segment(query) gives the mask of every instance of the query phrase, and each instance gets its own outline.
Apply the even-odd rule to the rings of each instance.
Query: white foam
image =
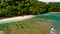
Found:
[[[3,34],[4,31],[0,31],[0,34]]]
[[[52,29],[51,27],[50,34],[57,34],[57,33],[53,27]]]

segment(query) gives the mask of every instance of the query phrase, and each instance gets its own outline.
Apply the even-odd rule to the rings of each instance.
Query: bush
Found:
[[[60,10],[60,3],[58,2],[51,3],[53,2],[48,3],[48,4],[44,2],[40,2],[35,0],[2,0],[4,1],[0,0],[0,16],[17,16],[22,15],[35,14],[41,14],[49,12],[58,12],[56,11],[60,12],[59,8]]]
[[[30,10],[32,13],[33,14],[37,14],[44,13],[46,9],[45,7],[45,3],[43,2],[39,2],[35,1],[34,4],[32,1],[30,5]]]
[[[48,9],[49,12],[60,12],[60,3],[59,2],[55,2],[53,3],[49,3],[50,5]]]

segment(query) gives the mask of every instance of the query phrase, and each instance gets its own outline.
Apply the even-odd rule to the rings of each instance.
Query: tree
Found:
[[[46,3],[37,1],[33,1],[31,0],[30,5],[30,12],[32,12],[32,14],[37,14],[44,13],[46,9],[45,6]]]
[[[52,3],[48,3],[50,4],[50,7],[48,9],[49,12],[60,12],[60,2],[56,2]]]

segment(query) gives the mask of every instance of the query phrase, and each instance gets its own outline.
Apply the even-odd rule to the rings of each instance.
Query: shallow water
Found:
[[[21,28],[21,31],[24,31],[25,32],[25,29],[24,30],[22,30],[23,28],[22,27],[17,27],[12,29],[10,28],[9,27],[13,27],[14,26],[14,27],[18,25],[18,26],[21,26],[22,23],[25,28],[28,28],[30,34],[31,31],[30,30],[34,31],[31,34],[34,32],[34,34],[37,34],[38,33],[38,34],[49,34],[50,32],[49,32],[51,28],[54,28],[57,34],[60,34],[60,14],[41,14],[41,15],[36,15],[30,19],[27,19],[22,21],[21,20],[5,21],[5,22],[0,22],[0,30],[3,30],[3,31],[9,31],[10,32],[10,30],[9,29],[11,29],[13,31],[13,29],[15,30],[15,29],[18,30],[19,28]],[[8,27],[9,29],[3,29]],[[40,31],[40,29],[42,30]],[[14,32],[12,32],[13,34]],[[18,22],[18,21],[20,21]],[[45,31],[45,30],[47,30]],[[42,33],[42,32],[44,32]],[[16,24],[17,24],[17,25]],[[18,28],[18,29],[17,29]],[[31,28],[31,29],[30,28]],[[27,30],[27,29],[26,29]],[[35,29],[36,29],[36,30]],[[34,30],[35,30],[35,31]],[[20,31],[19,31],[20,32]],[[27,31],[28,32],[28,31]],[[23,32],[22,32],[23,33]],[[28,34],[28,33],[27,34]]]
[[[54,20],[56,22],[53,22],[51,21],[51,28],[54,28],[58,34],[60,34],[60,14],[44,14],[40,15],[40,18],[49,19],[49,20]]]

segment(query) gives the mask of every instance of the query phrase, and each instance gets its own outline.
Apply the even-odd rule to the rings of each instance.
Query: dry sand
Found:
[[[27,19],[33,17],[33,15],[27,15],[25,16],[20,16],[9,18],[1,19],[0,21],[4,21],[15,20],[22,20]]]
[[[60,12],[48,12],[51,13],[60,13]]]

